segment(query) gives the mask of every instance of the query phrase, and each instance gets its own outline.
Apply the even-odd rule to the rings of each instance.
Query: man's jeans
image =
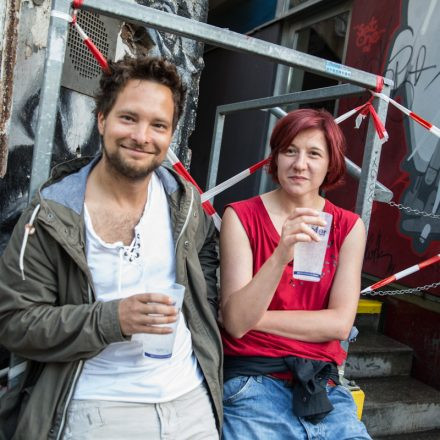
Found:
[[[223,440],[284,440],[288,439],[303,440],[371,440],[364,425],[357,419],[356,406],[350,392],[341,386],[327,386],[328,398],[335,408],[322,421],[315,425],[301,418],[294,416],[292,408],[292,389],[284,381],[265,376],[238,376],[227,381],[224,386],[224,417]]]

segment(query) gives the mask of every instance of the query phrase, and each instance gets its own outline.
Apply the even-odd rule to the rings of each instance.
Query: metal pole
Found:
[[[189,19],[183,17],[136,4],[123,0],[84,0],[82,8],[86,10],[98,12],[108,16],[144,25],[148,25],[157,29],[236,51],[258,55],[279,63],[299,68],[344,82],[348,82],[372,89],[377,88],[377,76],[373,74],[356,69],[285,47],[231,31]],[[385,79],[385,83],[392,84],[391,80]]]
[[[375,184],[374,197],[375,201],[383,202],[387,202],[393,199],[393,192],[386,187],[377,180]],[[347,169],[347,173],[358,180],[359,180],[362,173],[361,168],[345,156],[345,162]]]
[[[362,218],[368,231],[374,197],[380,159],[382,144],[376,132],[372,118],[370,118],[364,152],[361,174],[358,191],[355,210]],[[374,101],[374,106],[380,119],[385,123],[388,109],[388,102],[382,99],[376,98]],[[385,83],[382,93],[388,96],[390,95],[391,87]]]
[[[238,102],[218,106],[219,113],[232,113],[238,111],[248,110],[267,109],[294,103],[310,103],[338,99],[342,97],[357,96],[365,93],[365,89],[361,87],[347,84],[333,86],[314,89],[273,96]]]
[[[210,159],[209,164],[207,181],[208,181],[207,189],[213,188],[216,184],[219,164],[221,147],[225,118],[225,114],[221,114],[217,109],[216,113],[214,129],[214,134],[211,149]]]
[[[33,151],[33,157],[32,168],[29,191],[29,202],[39,187],[47,178],[49,174],[52,154],[52,147],[56,121],[57,106],[58,102],[63,65],[69,24],[67,20],[58,17],[63,14],[69,14],[71,1],[67,0],[53,0],[52,9],[58,16],[52,15],[50,21],[43,81],[40,94],[38,120]]]

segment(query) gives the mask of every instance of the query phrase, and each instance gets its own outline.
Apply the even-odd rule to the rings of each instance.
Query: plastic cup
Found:
[[[332,215],[325,212],[320,212],[319,216],[324,219],[327,223],[325,227],[319,226],[310,226],[317,233],[321,240],[318,242],[299,242],[294,245],[293,278],[306,281],[319,282],[321,278],[330,230],[332,222]]]
[[[176,322],[165,324],[158,324],[157,326],[171,327],[174,331],[172,333],[164,334],[152,334],[148,333],[134,334],[131,339],[142,343],[142,352],[144,357],[160,359],[170,358],[172,355],[176,334],[178,324],[185,291],[185,286],[175,283],[168,286],[160,286],[148,287],[145,291],[149,293],[159,293],[170,296],[175,302],[175,307],[178,307],[179,313]]]

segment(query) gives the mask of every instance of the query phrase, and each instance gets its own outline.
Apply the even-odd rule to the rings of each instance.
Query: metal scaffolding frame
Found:
[[[214,128],[208,172],[208,189],[215,187],[217,179],[221,150],[225,119],[226,115],[240,111],[249,110],[267,110],[279,119],[287,114],[277,106],[295,103],[297,104],[308,103],[337,99],[341,97],[357,96],[365,93],[365,89],[358,86],[347,84],[339,85],[292,93],[276,96],[244,101],[218,106],[216,109]],[[391,201],[394,193],[376,180],[374,194],[374,200],[385,202]],[[345,161],[348,174],[359,180],[362,176],[362,169],[345,156]]]
[[[367,89],[375,89],[377,85],[376,75],[323,59],[301,52],[224,29],[133,3],[126,0],[84,0],[81,8],[111,17],[150,27],[213,45],[241,52],[257,55],[284,65],[295,67]],[[69,25],[67,18],[71,13],[71,0],[53,0],[44,71],[33,157],[29,195],[30,199],[49,174],[58,100]],[[376,181],[381,151],[381,143],[371,120],[368,129],[356,205],[356,211],[362,216],[368,228],[375,193]],[[375,99],[373,103],[380,118],[386,120],[388,101]],[[389,96],[393,82],[385,78],[382,94]],[[312,95],[317,92],[312,91],[300,93]]]

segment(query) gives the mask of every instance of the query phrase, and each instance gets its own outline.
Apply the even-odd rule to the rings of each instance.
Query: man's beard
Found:
[[[143,167],[138,167],[133,165],[127,161],[124,160],[119,153],[119,149],[112,153],[109,153],[104,143],[104,140],[101,136],[101,141],[103,152],[103,154],[111,168],[119,174],[124,177],[133,180],[143,180],[148,176],[156,169],[161,165],[161,161],[157,160],[157,156],[160,152],[156,146],[155,148],[155,156],[151,162],[147,165]]]

